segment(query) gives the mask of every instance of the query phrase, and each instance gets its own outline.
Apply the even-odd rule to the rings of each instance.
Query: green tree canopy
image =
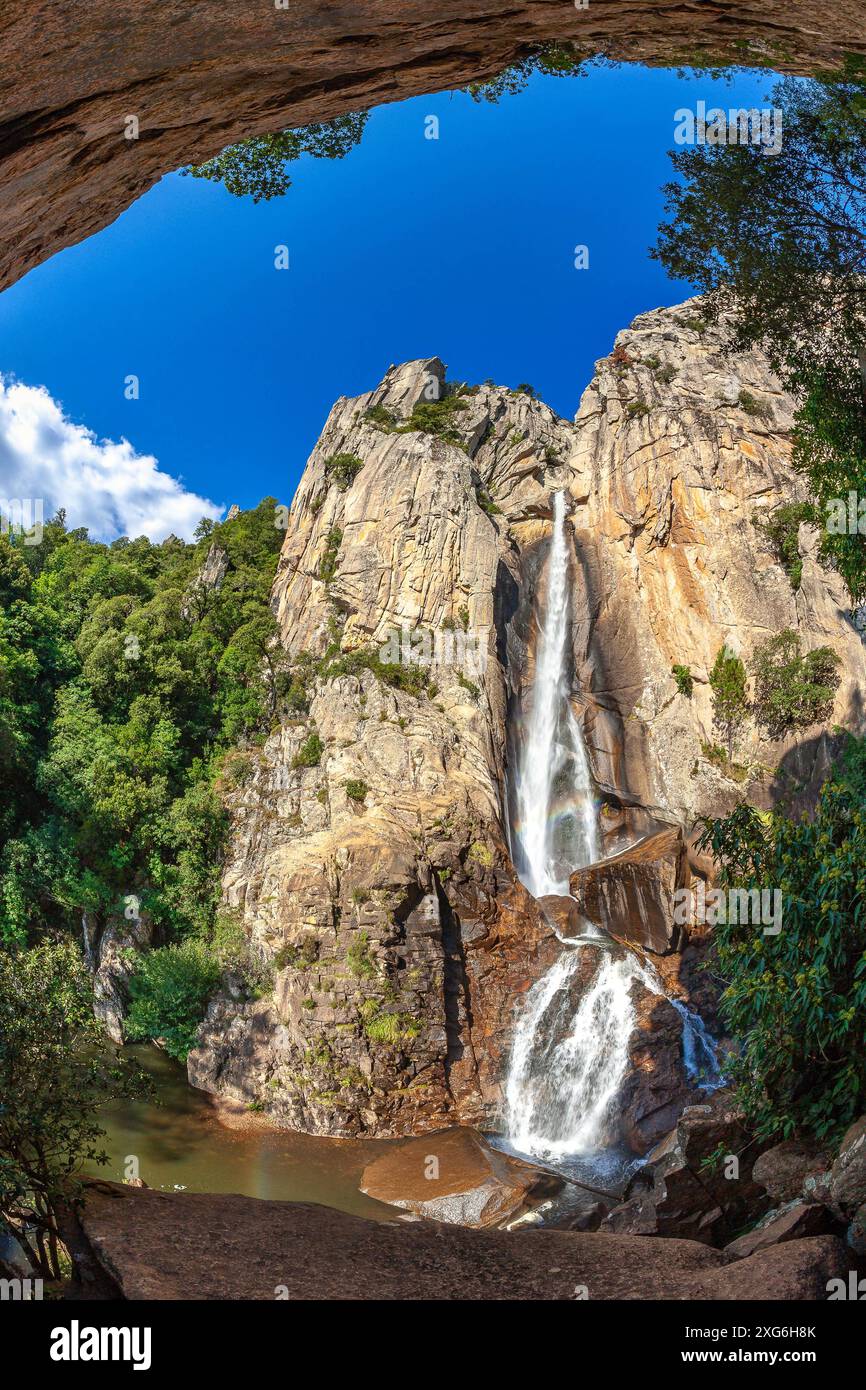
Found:
[[[772,99],[783,120],[780,152],[768,155],[758,144],[694,145],[671,154],[680,181],[665,186],[669,219],[660,225],[658,245],[651,252],[673,276],[694,282],[705,295],[703,312],[710,321],[726,313],[734,350],[760,344],[800,407],[796,422],[795,464],[808,478],[822,519],[832,503],[852,489],[866,495],[866,75],[862,59],[850,59],[845,72],[818,80],[787,79],[773,89]],[[866,598],[866,542],[858,529],[840,534],[823,530],[823,559],[840,570],[855,604]]]
[[[341,159],[360,142],[368,116],[368,112],[352,112],[323,123],[314,123],[302,128],[252,137],[229,147],[213,158],[183,171],[187,174],[221,183],[234,196],[250,195],[255,203],[284,195],[292,184],[287,167],[305,154],[322,159]]]
[[[0,1229],[15,1239],[35,1274],[54,1281],[63,1275],[62,1245],[73,1258],[87,1255],[78,1227],[77,1209],[82,1193],[81,1175],[84,1164],[106,1162],[98,1116],[100,1108],[111,1099],[146,1095],[146,1083],[137,1068],[105,1048],[102,1032],[93,1014],[91,981],[72,941],[46,941],[27,951],[0,950]]]
[[[799,635],[793,629],[785,629],[769,639],[756,650],[752,663],[755,685],[753,711],[758,722],[763,725],[771,738],[779,738],[791,731],[805,729],[830,715],[840,678],[838,670],[839,658],[833,650],[824,645],[802,654]]]
[[[709,679],[711,689],[714,721],[726,740],[729,763],[733,760],[735,731],[748,712],[749,708],[746,671],[742,660],[725,645],[717,654]]]
[[[797,821],[742,805],[726,818],[705,821],[700,845],[720,862],[724,886],[782,892],[781,930],[772,935],[753,925],[720,922],[713,930],[714,958],[710,963],[726,985],[721,1000],[722,1017],[741,1047],[729,1067],[738,1097],[759,1135],[786,1137],[798,1132],[832,1144],[866,1108],[866,771],[866,743],[851,739],[843,759],[822,789],[814,817]]]

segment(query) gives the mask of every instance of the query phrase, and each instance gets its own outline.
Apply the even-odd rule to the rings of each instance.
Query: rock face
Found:
[[[90,961],[93,973],[94,1012],[111,1040],[118,1044],[123,1043],[123,1021],[129,1005],[129,981],[133,972],[132,962],[137,954],[151,945],[153,938],[152,923],[147,915],[127,919],[123,917],[109,918],[93,948]]]
[[[690,1240],[659,1241],[578,1232],[473,1230],[430,1222],[375,1222],[317,1205],[274,1202],[223,1194],[170,1194],[100,1183],[90,1186],[82,1221],[90,1247],[125,1299],[326,1300],[500,1300],[645,1299],[650,1289],[654,1299],[824,1300],[830,1278],[847,1278],[847,1263],[842,1243],[831,1236],[792,1241],[727,1265],[723,1254]]]
[[[364,1169],[360,1189],[371,1197],[433,1220],[477,1228],[502,1226],[534,1208],[539,1202],[559,1191],[563,1180],[548,1172],[493,1149],[475,1130],[456,1129],[394,1145]]]
[[[847,1132],[842,1142],[839,1153],[831,1169],[828,1186],[830,1202],[837,1210],[846,1215],[851,1215],[866,1202],[866,1116],[862,1116]]]
[[[764,1187],[774,1204],[786,1204],[800,1197],[807,1179],[821,1175],[827,1167],[826,1156],[812,1152],[797,1141],[789,1140],[776,1145],[762,1153],[754,1163],[752,1172],[755,1181]]]
[[[636,845],[593,866],[578,871],[571,877],[570,888],[579,909],[594,924],[602,926],[618,938],[633,942],[657,954],[666,954],[685,942],[686,934],[675,920],[675,892],[689,883],[684,841],[678,829],[659,832],[640,841]]]
[[[751,725],[741,730],[734,760],[744,768],[736,782],[704,754],[719,739],[713,728],[708,676],[718,650],[725,643],[748,659],[761,642],[788,626],[801,634],[803,649],[827,644],[840,654],[843,676],[829,723],[861,727],[860,698],[866,667],[861,639],[844,617],[847,605],[842,583],[816,565],[811,530],[800,528],[803,580],[795,593],[754,520],[802,494],[802,481],[790,469],[792,406],[759,352],[726,357],[724,325],[704,329],[698,300],[641,315],[616,339],[615,353],[601,362],[576,416],[575,448],[562,475],[577,505],[573,515],[577,556],[584,575],[583,610],[574,631],[575,673],[585,693],[585,729],[599,783],[620,801],[631,797],[663,818],[690,825],[694,816],[730,808],[745,794],[756,804],[770,805],[791,787],[764,772],[784,765],[802,806],[820,783],[834,755],[834,739],[823,731],[773,746]],[[675,663],[689,666],[695,681],[691,698],[679,694],[670,670]]]
[[[719,1246],[732,1239],[736,1232],[766,1213],[770,1203],[766,1193],[754,1179],[752,1166],[759,1151],[726,1092],[718,1090],[709,1102],[686,1108],[676,1126],[632,1179],[622,1204],[609,1212],[601,1229],[622,1234],[683,1237]]]
[[[339,114],[491,77],[538,44],[570,39],[582,54],[664,63],[697,61],[705,50],[717,62],[771,64],[791,72],[836,65],[845,52],[865,52],[860,0],[844,0],[822,16],[819,35],[807,0],[772,0],[759,6],[694,10],[661,0],[597,0],[585,11],[551,0],[516,5],[505,0],[444,0],[433,10],[420,0],[295,0],[283,7],[228,0],[218,6],[191,6],[184,0],[141,0],[127,12],[108,0],[59,7],[51,0],[4,0],[0,28],[0,289],[48,256],[104,227],[170,170],[199,161],[244,138],[335,117]],[[129,115],[139,119],[138,139],[127,138]]]
[[[400,1135],[462,1123],[496,1123],[516,1005],[560,951],[553,925],[574,925],[554,904],[538,905],[522,888],[511,865],[506,787],[531,689],[535,644],[532,601],[543,580],[553,490],[568,490],[573,519],[572,696],[601,794],[603,841],[608,854],[668,825],[661,839],[584,878],[587,915],[613,913],[625,939],[659,952],[686,945],[666,917],[673,885],[701,868],[679,833],[695,812],[722,813],[744,790],[701,755],[712,734],[706,675],[723,641],[748,653],[771,631],[794,626],[807,648],[827,642],[840,654],[842,677],[831,722],[860,726],[855,691],[866,682],[866,660],[859,638],[844,620],[840,581],[818,567],[803,528],[803,582],[797,594],[753,525],[754,514],[799,494],[787,440],[793,411],[758,352],[727,359],[722,329],[700,329],[696,301],[641,316],[617,341],[617,357],[602,360],[572,425],[528,395],[493,386],[447,390],[438,358],[392,368],[376,391],[335,404],[292,503],[272,598],[286,659],[307,689],[309,707],[239,759],[229,802],[235,831],[223,881],[226,904],[241,916],[254,954],[274,975],[274,991],[246,1001],[228,990],[213,1003],[188,1067],[193,1084],[266,1109],[277,1122],[318,1133]],[[627,1110],[631,1146],[654,1143],[684,1101],[681,1058],[664,1079],[679,1043],[679,1024],[653,995],[634,1046],[642,1057]],[[675,995],[688,998],[695,960],[691,943],[683,953],[657,958]],[[805,790],[819,780],[832,742],[818,734],[797,749]],[[786,751],[746,729],[742,746],[750,764],[775,765]],[[697,681],[692,700],[676,694],[672,662],[689,663]],[[780,790],[771,784],[748,793],[771,802]],[[760,404],[760,415],[740,403],[746,389]],[[628,411],[639,395],[647,410]]]
[[[775,1245],[802,1238],[833,1233],[835,1223],[829,1210],[820,1204],[810,1204],[795,1199],[779,1209],[771,1211],[757,1225],[753,1230],[736,1239],[725,1247],[725,1253],[732,1258],[744,1258]]]

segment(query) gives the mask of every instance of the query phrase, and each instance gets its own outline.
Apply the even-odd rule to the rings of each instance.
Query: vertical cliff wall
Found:
[[[566,488],[572,503],[574,563],[572,642],[575,709],[583,723],[606,818],[624,834],[656,818],[687,825],[693,813],[720,811],[742,794],[770,800],[776,793],[770,772],[784,758],[797,765],[805,789],[819,779],[832,748],[821,730],[810,731],[795,745],[768,745],[755,729],[743,730],[748,782],[735,782],[702,751],[713,736],[707,674],[722,641],[750,655],[759,640],[787,625],[797,629],[805,648],[828,643],[840,654],[842,677],[831,723],[858,726],[866,662],[837,578],[819,568],[809,528],[802,528],[803,581],[795,593],[754,520],[801,490],[790,464],[791,406],[759,353],[726,357],[723,329],[705,329],[695,302],[638,318],[600,364],[572,424],[529,395],[491,386],[449,389],[438,358],[391,368],[376,391],[335,404],[294,498],[273,594],[281,645],[308,691],[308,709],[287,720],[261,747],[239,755],[237,786],[227,795],[235,830],[224,879],[225,903],[239,913],[255,953],[274,971],[274,991],[252,1001],[229,989],[213,1003],[189,1067],[193,1084],[261,1105],[280,1122],[320,1133],[403,1133],[459,1120],[493,1120],[517,1002],[559,949],[547,920],[516,879],[510,860],[504,790],[509,764],[508,728],[530,696],[534,646],[530,599],[542,576],[552,490]],[[677,694],[672,663],[689,664],[697,681],[692,699]],[[439,640],[439,660],[426,661],[423,633]],[[410,665],[401,664],[399,641],[411,638]]]

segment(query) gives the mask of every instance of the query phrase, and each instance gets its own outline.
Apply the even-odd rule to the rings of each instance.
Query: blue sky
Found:
[[[390,363],[438,353],[455,379],[530,382],[557,412],[573,416],[596,359],[609,351],[615,334],[639,312],[685,298],[690,286],[673,283],[646,254],[662,211],[660,185],[669,178],[675,109],[703,98],[711,105],[750,105],[769,94],[772,77],[738,73],[730,84],[633,67],[600,67],[581,78],[533,78],[527,90],[491,106],[455,92],[423,97],[371,112],[361,145],[340,162],[305,159],[294,166],[292,189],[281,200],[255,205],[203,180],[169,175],[103,232],[57,255],[0,296],[0,372],[30,386],[43,386],[71,420],[105,439],[124,439],[192,491],[219,504],[253,505],[265,494],[288,502],[334,398],[374,387]],[[124,399],[124,378],[131,372],[141,378],[140,400]],[[292,268],[274,270],[274,246],[288,244]],[[574,246],[589,246],[590,270],[573,269]],[[439,116],[440,139],[424,139],[426,116]]]

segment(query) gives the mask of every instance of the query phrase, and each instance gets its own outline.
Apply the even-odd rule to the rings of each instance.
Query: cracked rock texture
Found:
[[[723,812],[744,791],[701,753],[713,736],[707,674],[723,641],[750,655],[767,633],[794,626],[806,648],[827,643],[840,654],[842,678],[830,723],[858,727],[866,666],[861,640],[847,619],[841,583],[817,564],[811,531],[802,527],[803,583],[796,593],[754,524],[755,515],[801,494],[790,463],[791,406],[759,353],[724,355],[724,328],[702,328],[698,301],[642,315],[617,338],[615,354],[601,361],[572,424],[529,395],[486,385],[447,396],[443,363],[433,358],[392,368],[375,391],[335,403],[292,504],[272,599],[287,657],[307,673],[310,707],[239,758],[239,777],[228,799],[235,829],[224,877],[225,902],[240,915],[255,955],[273,972],[274,989],[253,1000],[230,986],[213,1002],[188,1066],[193,1084],[266,1109],[276,1122],[316,1133],[397,1135],[459,1123],[496,1124],[516,1007],[560,949],[544,910],[523,890],[510,863],[505,790],[529,697],[553,489],[568,489],[573,530],[572,695],[600,790],[606,852],[663,823],[689,828],[693,814]],[[769,745],[750,726],[740,731],[750,799],[769,803],[796,784],[801,801],[817,785],[835,748],[820,730],[789,744]],[[670,1083],[633,1097],[630,1142],[637,1150],[658,1138],[657,1121],[687,1097],[677,1045],[679,1018],[662,1016],[656,1000],[636,1042],[643,1076]],[[370,656],[398,657],[395,634],[413,641],[409,653],[431,685],[401,688],[382,678]],[[670,667],[689,663],[696,679],[693,698],[678,695]],[[688,998],[688,947],[664,974]],[[643,948],[681,952],[687,941],[649,932]],[[429,407],[437,397],[458,403],[432,434]],[[300,756],[314,732],[322,744],[317,762]],[[765,773],[782,763],[792,772],[787,780]]]
[[[862,0],[839,0],[819,14],[808,0],[762,0],[673,3],[669,0],[595,0],[583,11],[560,0],[441,0],[434,8],[422,0],[293,0],[283,8],[241,0],[191,5],[188,0],[138,0],[133,6],[100,0],[58,5],[54,0],[5,0],[0,10],[0,289],[43,260],[107,225],[170,170],[205,159],[242,139],[492,77],[538,44],[571,40],[583,54],[654,63],[737,62],[805,73],[837,64],[845,52],[866,52]],[[124,137],[129,114],[139,118],[139,139]]]

